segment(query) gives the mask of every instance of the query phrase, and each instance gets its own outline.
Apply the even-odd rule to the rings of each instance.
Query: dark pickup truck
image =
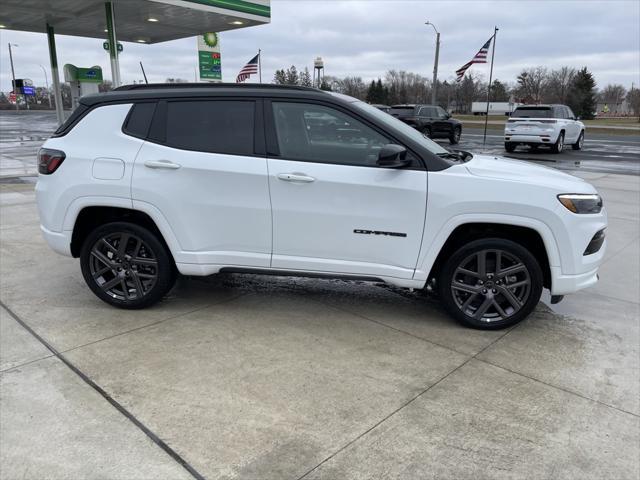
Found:
[[[462,126],[461,122],[455,119],[441,107],[430,105],[423,105],[408,104],[404,105],[393,105],[388,113],[415,128],[430,138],[448,138],[451,144],[457,144],[460,140],[462,130]]]

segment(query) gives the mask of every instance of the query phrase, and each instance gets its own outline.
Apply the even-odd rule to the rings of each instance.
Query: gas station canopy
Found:
[[[150,44],[188,37],[270,23],[270,0],[35,0],[3,0],[0,16],[0,28],[23,31],[47,33],[57,118],[60,125],[64,119],[54,33],[81,37],[106,38],[111,62],[112,82],[114,87],[120,86],[120,75],[118,57],[118,40]]]
[[[218,32],[266,23],[270,22],[270,5],[268,0],[112,0],[118,40],[145,43],[155,43],[197,35],[208,32]],[[53,26],[58,34],[105,39],[107,26],[104,7],[105,0],[3,0],[3,6],[0,10],[0,22],[6,29],[46,33],[46,24]]]

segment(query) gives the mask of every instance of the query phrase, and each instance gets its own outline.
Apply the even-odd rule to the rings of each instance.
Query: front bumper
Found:
[[[551,267],[552,284],[551,293],[553,295],[566,295],[595,285],[598,281],[598,267],[588,272],[574,275],[563,275],[559,267]]]

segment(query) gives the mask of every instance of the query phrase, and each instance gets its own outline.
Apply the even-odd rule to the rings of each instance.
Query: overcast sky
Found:
[[[599,87],[612,83],[621,83],[627,88],[640,84],[640,1],[547,0],[491,1],[419,1],[379,0],[355,1],[300,0],[294,1],[272,0],[272,22],[267,25],[221,33],[223,77],[225,81],[234,81],[239,69],[261,48],[263,52],[263,81],[272,81],[274,70],[295,64],[298,68],[311,67],[317,55],[325,59],[325,74],[337,76],[358,75],[369,81],[390,69],[413,71],[431,78],[436,37],[431,27],[423,24],[429,19],[441,32],[439,79],[453,79],[455,70],[469,60],[492,34],[494,25],[499,27],[495,57],[494,77],[512,83],[521,68],[540,65],[551,68],[567,65],[575,67],[587,66],[594,74]],[[137,62],[143,62],[150,81],[163,81],[168,77],[179,77],[193,81],[197,59],[195,37],[152,45],[125,43],[121,61],[122,78],[128,83],[142,78]],[[0,33],[1,91],[10,91],[10,71],[7,42],[19,44],[13,51],[17,78],[32,78],[36,85],[44,85],[44,75],[39,65],[49,69],[46,35],[3,30]],[[103,40],[57,36],[59,65],[70,63],[80,66],[101,65],[106,79],[111,77],[108,55],[102,48]],[[473,65],[472,70],[488,77],[488,65]]]

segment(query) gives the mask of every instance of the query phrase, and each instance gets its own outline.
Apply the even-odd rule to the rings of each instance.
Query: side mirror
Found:
[[[387,144],[382,147],[378,155],[377,166],[385,168],[402,168],[407,166],[412,162],[407,158],[407,150],[402,146],[395,144]]]
[[[578,121],[582,119],[580,118],[582,117],[578,116],[574,118],[574,120],[578,120]]]

